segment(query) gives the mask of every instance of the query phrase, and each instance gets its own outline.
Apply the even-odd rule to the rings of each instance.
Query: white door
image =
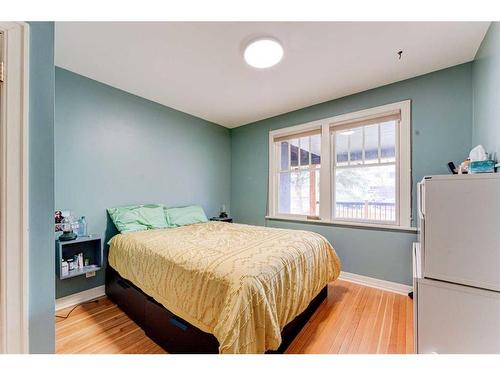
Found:
[[[28,111],[27,103],[29,83],[27,66],[29,35],[29,25],[21,22],[0,22],[2,60],[4,64],[4,76],[0,86],[0,237],[0,353],[27,353],[29,348],[28,337],[28,228],[27,191],[28,172],[27,143]]]
[[[438,176],[425,180],[424,189],[424,214],[425,222],[424,261],[423,276],[429,278],[500,291],[500,174],[484,174],[486,175]]]

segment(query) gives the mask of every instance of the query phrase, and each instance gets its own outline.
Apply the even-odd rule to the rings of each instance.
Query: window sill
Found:
[[[415,227],[406,227],[394,225],[388,225],[372,223],[351,222],[343,221],[339,221],[317,220],[309,219],[298,217],[298,218],[287,216],[265,216],[266,220],[282,221],[299,222],[310,224],[323,225],[345,227],[365,229],[387,230],[389,231],[408,232],[415,233],[418,229]]]

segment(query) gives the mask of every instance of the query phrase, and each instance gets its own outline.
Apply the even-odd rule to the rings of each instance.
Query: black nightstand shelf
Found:
[[[214,217],[210,218],[210,221],[216,221],[232,223],[233,222],[233,218],[229,217],[222,218],[220,217]]]
[[[78,237],[77,239],[69,241],[62,241],[56,240],[55,246],[56,248],[56,275],[62,280],[82,275],[100,270],[102,268],[103,256],[102,238],[95,235],[88,237]],[[89,259],[89,265],[69,271],[67,275],[62,275],[62,260],[73,259],[78,253],[83,253],[83,257]]]

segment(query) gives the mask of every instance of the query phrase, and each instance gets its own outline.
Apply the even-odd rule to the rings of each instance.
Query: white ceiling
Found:
[[[123,90],[230,128],[433,71],[472,60],[489,26],[488,22],[229,22],[196,23],[154,22],[57,22],[56,27],[56,65]],[[284,58],[279,64],[269,69],[261,70],[249,67],[242,58],[244,47],[249,41],[261,36],[271,36],[282,42],[284,49]],[[397,53],[400,49],[404,51],[402,59],[398,60]]]

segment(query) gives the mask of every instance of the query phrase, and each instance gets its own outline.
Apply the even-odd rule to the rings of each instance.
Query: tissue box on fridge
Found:
[[[492,173],[494,172],[495,162],[492,160],[483,160],[481,161],[474,161],[470,162],[469,167],[469,173]]]

